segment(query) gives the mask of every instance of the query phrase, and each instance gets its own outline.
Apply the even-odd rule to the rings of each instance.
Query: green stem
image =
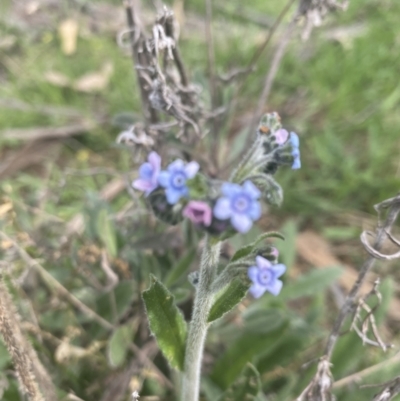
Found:
[[[184,369],[182,381],[181,401],[198,401],[200,385],[202,354],[209,324],[207,322],[209,312],[212,305],[213,295],[211,291],[211,286],[215,276],[220,253],[221,241],[213,244],[210,238],[206,237],[206,243],[203,251],[201,260],[199,282],[197,286],[192,315],[192,319],[190,324],[186,348]]]

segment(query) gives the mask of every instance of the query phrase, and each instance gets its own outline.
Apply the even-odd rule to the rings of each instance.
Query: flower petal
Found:
[[[249,215],[253,221],[258,220],[261,216],[261,206],[259,202],[257,201],[253,201],[251,204],[250,209],[248,212]]]
[[[170,177],[171,175],[169,171],[161,171],[158,177],[158,182],[161,186],[165,188],[169,186]]]
[[[295,157],[295,159],[294,160],[291,168],[294,170],[299,169],[301,168],[301,164],[300,157]]]
[[[166,190],[166,194],[167,202],[172,205],[176,204],[183,195],[182,192],[174,190],[173,188],[167,188]]]
[[[251,218],[244,214],[234,213],[231,218],[231,223],[234,228],[239,232],[241,233],[245,233],[249,231],[250,230],[252,226],[252,222]]]
[[[256,256],[256,263],[259,269],[260,268],[271,268],[272,264],[269,260],[261,256]]]
[[[280,280],[275,280],[272,284],[267,286],[266,289],[268,291],[275,296],[277,296],[280,292],[282,288],[283,284],[284,283]]]
[[[276,131],[274,135],[275,137],[275,142],[279,145],[283,145],[288,140],[289,134],[287,130],[281,128],[277,131]]]
[[[300,142],[299,138],[297,134],[293,132],[291,132],[290,135],[290,142],[293,148],[299,148]]]
[[[161,166],[161,158],[159,154],[158,156],[158,153],[154,151],[152,151],[148,156],[148,161],[155,171],[159,171]]]
[[[173,172],[180,171],[184,170],[184,164],[183,160],[179,159],[176,160],[170,164],[169,165],[167,168],[168,171],[172,173]]]
[[[241,192],[242,192],[242,187],[238,184],[228,182],[224,182],[221,187],[221,191],[223,194],[225,196],[229,198],[230,198],[236,195]]]
[[[259,268],[258,270],[257,266],[250,266],[248,270],[248,276],[251,281],[253,281],[253,283],[257,283],[257,277],[259,272]]]
[[[139,168],[139,174],[140,178],[150,180],[152,176],[153,172],[153,168],[150,163],[144,162]]]
[[[198,163],[194,161],[193,161],[189,163],[184,167],[184,170],[187,178],[193,178],[197,173],[200,167]]]
[[[253,284],[250,288],[249,291],[252,295],[255,298],[259,298],[265,293],[266,289],[266,288],[257,284]]]
[[[138,179],[134,181],[133,180],[132,187],[143,192],[155,189],[153,185],[150,181],[142,179]]]
[[[225,220],[232,216],[231,204],[230,200],[227,198],[222,197],[218,199],[215,206],[214,205],[213,213],[215,217],[221,220]]]
[[[249,180],[248,180],[244,182],[243,187],[244,191],[253,199],[257,199],[260,197],[261,193],[259,189]]]
[[[272,265],[271,269],[273,270],[274,274],[275,277],[277,278],[281,276],[285,273],[286,269],[286,266],[283,264],[275,264],[277,265]]]

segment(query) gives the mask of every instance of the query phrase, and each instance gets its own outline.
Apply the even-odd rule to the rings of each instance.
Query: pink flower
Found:
[[[190,201],[186,206],[183,211],[183,216],[189,218],[193,223],[198,225],[202,224],[207,227],[210,226],[212,219],[212,211],[210,207],[207,203],[200,201]]]
[[[286,143],[289,137],[289,134],[287,130],[281,128],[274,133],[275,138],[275,142],[279,145],[282,145]]]
[[[277,259],[279,255],[279,252],[277,248],[273,247],[272,246],[271,253],[269,253]]]
[[[158,187],[158,177],[160,173],[161,165],[161,158],[156,152],[152,151],[148,157],[148,161],[142,164],[139,169],[139,179],[135,180],[132,184],[134,188],[139,190],[145,192],[146,196],[150,194],[152,191]]]

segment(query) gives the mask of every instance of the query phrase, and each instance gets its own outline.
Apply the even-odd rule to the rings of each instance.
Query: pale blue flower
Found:
[[[260,190],[250,181],[248,180],[242,185],[227,182],[222,185],[221,190],[223,196],[217,200],[213,211],[214,215],[217,219],[224,220],[230,219],[232,225],[239,233],[245,233],[249,231],[254,221],[259,219],[261,215],[261,207],[258,200],[260,196]]]
[[[161,166],[161,158],[156,152],[152,151],[148,157],[148,162],[143,163],[139,168],[139,178],[132,183],[132,186],[136,189],[145,192],[146,196],[150,194],[152,191],[158,187],[158,177],[160,172]]]
[[[286,266],[282,264],[273,264],[268,260],[260,256],[256,256],[256,266],[251,266],[248,270],[248,276],[253,283],[249,290],[252,295],[256,298],[260,297],[267,291],[276,296],[280,293],[283,285],[282,281],[278,279],[286,270]]]
[[[294,158],[293,164],[292,165],[292,169],[300,169],[301,167],[299,143],[299,138],[297,134],[291,131],[289,141],[292,147],[292,155]]]
[[[168,166],[166,171],[163,171],[159,174],[158,181],[161,186],[165,188],[166,197],[168,203],[172,205],[177,203],[181,197],[188,197],[189,191],[186,182],[189,179],[193,178],[199,170],[199,164],[195,161],[185,164],[183,160],[178,159],[173,162]]]

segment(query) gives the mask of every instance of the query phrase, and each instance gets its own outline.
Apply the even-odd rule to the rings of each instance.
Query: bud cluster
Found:
[[[264,116],[260,123],[255,141],[249,152],[233,173],[230,180],[225,182],[210,179],[199,172],[199,164],[194,161],[186,163],[182,160],[178,159],[169,164],[164,171],[161,167],[161,157],[154,151],[149,154],[148,161],[142,164],[139,169],[139,178],[133,182],[133,187],[145,193],[156,216],[170,224],[176,224],[185,218],[191,220],[196,226],[213,235],[223,235],[228,236],[236,232],[245,233],[249,231],[255,221],[259,219],[262,213],[260,202],[261,198],[269,203],[279,204],[282,199],[282,190],[272,176],[281,165],[289,165],[294,169],[300,168],[299,137],[293,132],[289,133],[281,126],[279,117],[277,113],[272,113]]]

